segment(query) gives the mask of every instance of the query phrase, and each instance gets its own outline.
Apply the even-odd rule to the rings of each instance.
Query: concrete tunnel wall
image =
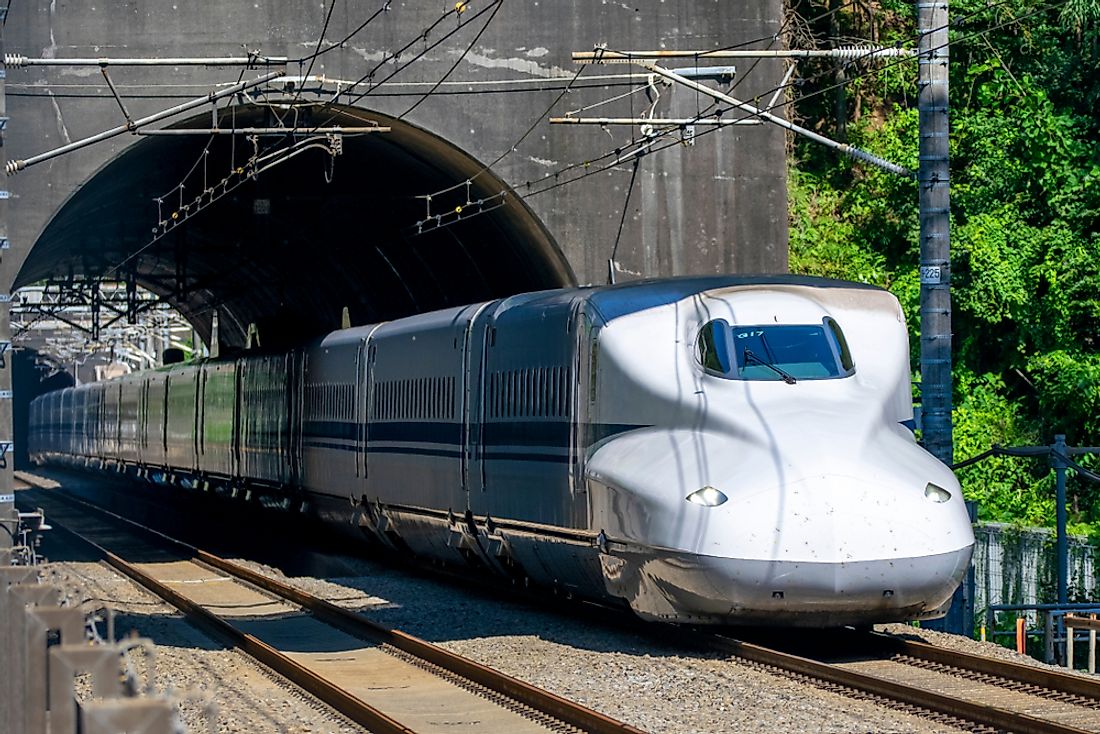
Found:
[[[469,53],[463,54],[485,19],[470,20],[478,2],[464,16],[467,27],[343,113],[381,121],[401,115],[457,62],[449,82],[412,111],[394,135],[345,139],[345,153],[335,159],[332,184],[322,183],[326,154],[314,152],[266,173],[176,229],[138,260],[137,275],[208,330],[210,309],[217,307],[229,341],[240,344],[248,322],[259,322],[268,342],[336,328],[341,307],[348,306],[355,323],[534,288],[605,281],[631,174],[630,163],[530,196],[548,184],[527,185],[574,163],[581,166],[546,182],[563,181],[585,169],[582,163],[628,145],[637,128],[553,127],[545,123],[546,110],[576,70],[568,54],[604,42],[611,48],[716,48],[769,37],[781,30],[780,0],[641,0],[632,4],[599,2],[506,3]],[[616,256],[622,279],[676,274],[785,271],[787,262],[785,148],[783,131],[763,125],[732,127],[642,158]],[[9,230],[15,259],[28,257],[18,283],[113,267],[147,242],[159,219],[155,198],[171,191],[197,159],[207,139],[121,137],[27,170],[10,180]],[[13,5],[5,31],[6,51],[34,57],[238,55],[242,45],[272,55],[303,56],[313,51],[328,5],[300,0],[253,2],[174,3],[163,0],[94,4],[63,1]],[[121,114],[96,67],[9,69],[7,157],[23,158],[121,123]],[[312,74],[352,81],[439,18],[439,4],[397,2],[346,45],[318,59]],[[109,70],[133,117],[148,114],[237,79],[238,70],[180,67]],[[509,192],[508,206],[422,239],[409,236],[427,194],[463,180],[505,152],[540,118],[537,128],[475,184],[486,195]],[[583,107],[627,92],[626,80],[591,77],[626,74],[630,66],[589,66],[552,114]],[[745,62],[735,95],[747,99],[768,95],[783,75],[780,61]],[[692,116],[708,104],[689,90],[657,87],[656,115]],[[338,0],[326,40],[344,37],[377,8]],[[641,91],[590,113],[636,117],[654,101]],[[225,141],[217,140],[210,157],[227,173]],[[233,271],[247,274],[245,283],[224,276]]]

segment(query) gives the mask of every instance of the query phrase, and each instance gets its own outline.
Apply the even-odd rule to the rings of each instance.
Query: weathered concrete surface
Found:
[[[780,0],[660,0],[564,2],[506,0],[487,30],[460,61],[448,80],[469,83],[444,87],[409,114],[407,121],[467,152],[476,162],[489,163],[510,149],[534,121],[543,120],[518,148],[492,169],[522,196],[547,185],[526,186],[571,164],[583,164],[555,180],[564,181],[584,170],[583,163],[630,144],[630,128],[552,127],[545,122],[547,108],[576,68],[568,54],[604,42],[609,48],[707,49],[769,38],[781,28]],[[642,159],[616,257],[623,271],[620,278],[696,273],[785,271],[787,260],[784,134],[772,126],[732,127]],[[318,0],[183,2],[165,0],[14,2],[4,33],[8,52],[47,57],[113,56],[117,57],[238,55],[244,47],[273,55],[304,56],[314,49],[328,5]],[[8,158],[23,158],[118,124],[122,117],[97,68],[47,68],[8,69],[9,115]],[[527,205],[544,224],[580,282],[604,282],[631,175],[631,164],[625,164],[525,199]],[[96,172],[136,140],[128,135],[27,170],[10,180],[9,230],[17,258],[24,256],[68,198],[88,184]],[[312,73],[352,81],[432,24],[449,3],[393,2],[391,8],[341,48],[318,59]],[[110,71],[132,115],[141,116],[209,91],[213,84],[237,81],[237,70],[192,68],[120,69]],[[371,111],[400,115],[457,61],[486,18],[470,19],[489,3],[473,2],[463,17],[467,27],[355,105]],[[158,223],[154,197],[171,191],[180,177],[168,166],[161,181],[156,168],[139,173],[145,187],[122,207],[134,222],[104,224],[89,213],[88,235],[96,234],[96,252],[112,247],[112,231],[131,248]],[[557,115],[628,92],[623,80],[589,80],[590,76],[627,73],[631,66],[588,66],[575,88],[552,111]],[[338,41],[384,3],[338,0],[325,40]],[[743,76],[734,94],[745,99],[769,95],[783,73],[781,64],[767,60]],[[661,86],[655,111],[661,116],[691,116],[708,105],[693,92]],[[96,268],[71,227],[62,244],[74,256],[49,260],[58,272]],[[639,115],[652,101],[642,92],[590,111],[600,115]],[[202,238],[233,246],[239,238],[232,219],[213,216]],[[475,229],[455,240],[498,236],[509,241],[501,247],[524,247],[523,226],[499,235]],[[521,283],[524,288],[555,285],[563,279],[549,267]],[[452,17],[401,57],[406,59],[457,25]],[[414,208],[394,206],[390,228],[411,227]],[[301,264],[279,251],[277,266],[293,275]],[[487,278],[489,296],[501,293],[506,272]],[[195,139],[173,141],[181,160],[187,160]],[[418,192],[414,178],[404,182],[403,196]],[[367,170],[356,173],[378,179],[394,172]],[[312,243],[305,254],[317,258],[323,243]],[[485,86],[489,80],[517,80],[518,84]],[[435,180],[425,182],[422,193],[432,193]],[[298,203],[303,218],[314,211]],[[280,194],[267,190],[261,195],[276,200]],[[376,79],[395,68],[387,64]]]

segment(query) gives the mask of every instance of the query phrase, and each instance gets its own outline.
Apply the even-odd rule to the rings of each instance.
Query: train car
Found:
[[[684,278],[529,294],[336,332],[300,351],[170,368],[147,382],[137,428],[115,424],[134,421],[132,408],[104,412],[104,394],[127,407],[141,380],[75,389],[72,425],[103,415],[91,440],[96,461],[53,436],[62,400],[44,395],[34,410],[37,461],[134,462],[128,443],[134,435],[150,436],[138,461],[188,486],[266,487],[345,532],[415,556],[521,579],[582,596],[625,603],[643,618],[673,622],[829,626],[940,617],[969,564],[974,537],[954,475],[914,440],[907,332],[899,304],[886,290],[808,277]]]

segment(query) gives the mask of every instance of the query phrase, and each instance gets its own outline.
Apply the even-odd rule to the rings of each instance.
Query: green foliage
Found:
[[[954,0],[951,10],[952,232],[953,321],[956,371],[955,418],[956,457],[965,459],[994,445],[1048,444],[1056,433],[1065,433],[1072,445],[1100,445],[1100,114],[1100,0],[1070,0],[1062,5],[1038,6],[1025,0]],[[914,182],[846,159],[804,140],[797,140],[790,178],[791,270],[881,284],[896,294],[905,308],[915,349],[919,302],[917,189]],[[820,59],[799,69],[804,82],[796,96],[795,113],[806,124],[916,171],[918,154],[915,61],[866,60],[846,65]],[[959,471],[966,495],[980,501],[983,519],[1043,525],[1054,523],[1053,480],[1043,461],[999,458]],[[915,12],[911,2],[884,0],[863,5],[801,0],[791,6],[802,18],[820,18],[804,29],[800,42],[851,44],[854,37],[915,47]],[[1077,530],[1100,535],[1100,486],[1075,479],[1070,481],[1071,517]]]

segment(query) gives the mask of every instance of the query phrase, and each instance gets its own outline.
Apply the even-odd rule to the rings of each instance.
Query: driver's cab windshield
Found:
[[[835,320],[826,316],[820,324],[795,325],[779,324],[757,325],[731,325],[722,318],[709,322],[701,329],[697,344],[698,359],[707,372],[731,379],[754,380],[781,380],[793,384],[799,380],[842,378],[854,374],[854,365],[843,333]]]

